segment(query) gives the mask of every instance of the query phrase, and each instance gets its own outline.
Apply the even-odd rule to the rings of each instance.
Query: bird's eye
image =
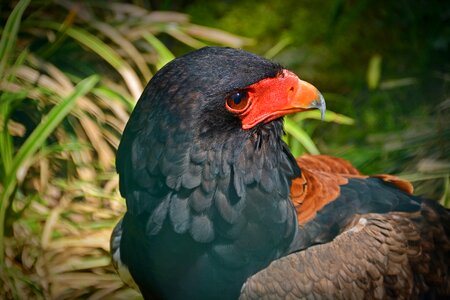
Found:
[[[226,106],[232,111],[240,111],[246,108],[248,103],[248,92],[246,91],[240,91],[233,94],[226,99]]]

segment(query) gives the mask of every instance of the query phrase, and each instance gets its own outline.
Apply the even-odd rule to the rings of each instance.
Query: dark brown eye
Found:
[[[233,94],[226,99],[226,104],[229,109],[233,111],[240,111],[246,108],[248,103],[248,92],[246,91],[240,91]]]

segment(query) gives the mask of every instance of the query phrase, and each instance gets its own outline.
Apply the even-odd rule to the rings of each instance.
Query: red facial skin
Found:
[[[242,121],[242,129],[250,129],[260,123],[266,123],[283,116],[289,114],[316,108],[320,109],[323,117],[325,110],[325,103],[321,94],[314,86],[305,81],[300,80],[295,74],[287,70],[283,70],[277,77],[264,79],[247,87],[245,90],[248,94],[245,105],[241,105],[237,108],[232,108],[227,102],[226,108],[240,117]]]

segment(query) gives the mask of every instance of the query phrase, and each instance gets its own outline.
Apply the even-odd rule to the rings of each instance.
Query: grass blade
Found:
[[[306,111],[301,113],[294,116],[293,119],[297,122],[307,119],[312,119],[321,120],[327,122],[331,122],[343,125],[353,125],[355,121],[351,118],[344,115],[333,112],[334,111],[327,110],[323,119],[321,117],[321,113],[317,110],[312,110],[310,111]]]
[[[184,31],[188,34],[199,39],[202,39],[210,42],[217,43],[230,46],[236,48],[241,48],[247,45],[252,45],[254,42],[254,40],[235,35],[225,31],[208,27],[192,24],[188,24],[190,25],[185,26]]]
[[[293,42],[291,38],[289,37],[285,37],[281,39],[280,40],[280,41],[266,52],[263,56],[269,59],[272,59],[284,49],[288,46]]]
[[[159,59],[157,65],[157,69],[160,69],[166,64],[175,58],[175,57],[165,45],[158,39],[153,35],[148,33],[143,36],[146,41],[156,50],[159,56]]]
[[[381,76],[381,69],[382,59],[381,55],[376,54],[372,56],[369,62],[369,66],[368,68],[366,78],[367,76],[367,84],[370,90],[372,90],[376,89],[379,85],[380,80]]]
[[[443,195],[440,200],[440,203],[446,207],[449,207],[450,201],[450,176],[446,176],[448,177],[444,179],[444,190]]]
[[[3,78],[4,70],[7,64],[9,57],[10,53],[14,50],[15,45],[18,31],[23,13],[29,4],[31,0],[21,0],[15,7],[10,15],[2,32],[2,36],[0,40],[0,79]]]
[[[311,154],[320,154],[319,150],[315,144],[312,140],[310,136],[293,121],[288,118],[284,118],[284,127],[285,131],[302,144],[305,149]]]

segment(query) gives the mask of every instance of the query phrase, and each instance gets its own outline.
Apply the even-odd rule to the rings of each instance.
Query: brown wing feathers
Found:
[[[329,243],[311,247],[303,251],[289,255],[273,262],[265,269],[249,278],[243,287],[240,299],[395,299],[411,299],[437,297],[450,294],[450,280],[448,272],[450,242],[442,225],[449,221],[448,214],[440,214],[426,202],[421,212],[408,213],[396,212],[385,214],[368,214],[355,217],[344,232]]]
[[[340,191],[340,185],[345,185],[348,181],[345,175],[360,175],[357,169],[345,160],[328,156],[322,155],[313,156],[309,155],[305,155],[298,158],[297,162],[302,171],[301,177],[293,180],[291,188],[291,199],[296,209],[299,223],[303,224],[315,216],[315,212],[319,210],[332,200],[336,199]]]

